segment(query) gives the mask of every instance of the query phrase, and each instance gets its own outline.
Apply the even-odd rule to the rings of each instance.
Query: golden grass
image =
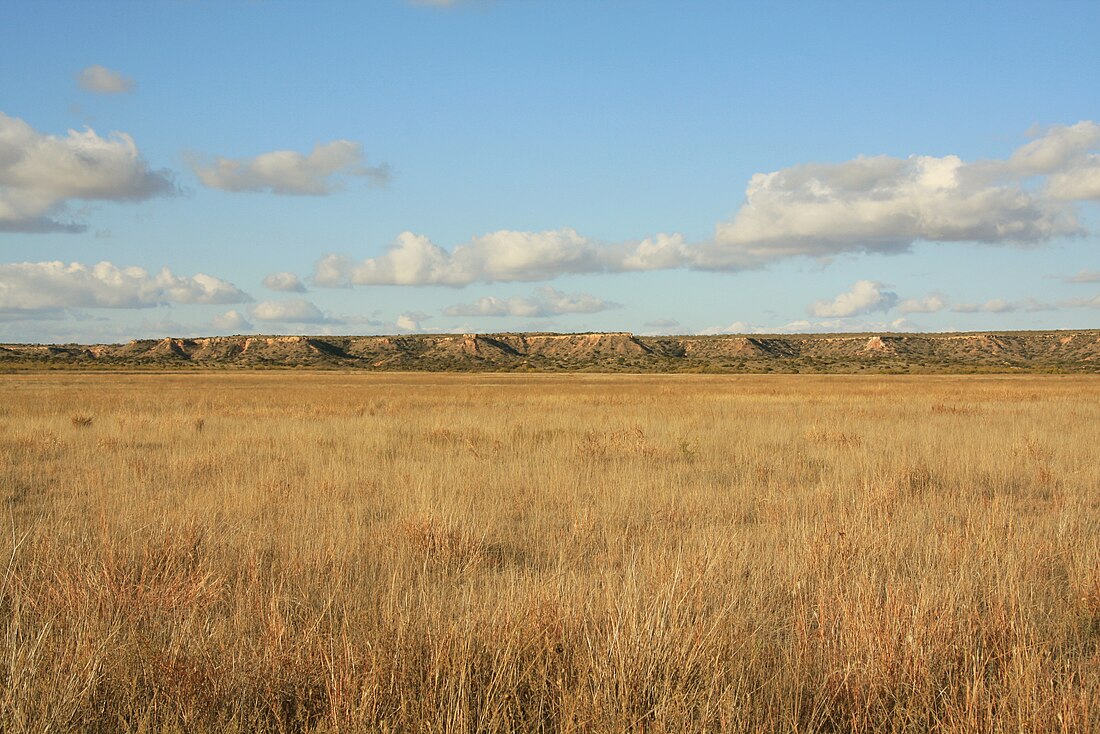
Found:
[[[387,375],[282,372],[189,374],[25,374],[0,377],[0,485],[7,528],[0,549],[0,730],[7,732],[705,732],[1080,732],[1100,729],[1100,382],[1090,377],[810,377]]]

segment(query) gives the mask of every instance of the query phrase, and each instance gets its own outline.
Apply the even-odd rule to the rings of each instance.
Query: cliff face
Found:
[[[137,340],[123,345],[0,345],[0,367],[23,367],[292,367],[297,366],[386,370],[574,370],[658,372],[701,371],[755,372],[964,371],[1005,372],[1032,371],[1100,372],[1100,330],[1081,331],[927,334],[642,337],[627,333],[550,334],[489,334],[315,337],[299,336],[240,336],[185,339]]]

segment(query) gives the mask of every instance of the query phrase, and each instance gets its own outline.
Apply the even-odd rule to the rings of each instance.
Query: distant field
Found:
[[[1100,729],[1100,378],[1085,376],[810,376],[398,374],[308,372],[74,373],[0,375],[0,487],[7,509],[0,549],[0,730],[7,732],[776,732],[1080,732]]]

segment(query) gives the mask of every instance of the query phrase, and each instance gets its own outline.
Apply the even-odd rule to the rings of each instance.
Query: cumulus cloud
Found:
[[[718,224],[713,243],[701,254],[701,266],[718,269],[737,268],[793,256],[822,257],[851,252],[895,253],[905,251],[916,241],[1007,243],[1033,243],[1082,232],[1074,212],[1066,203],[1026,190],[1020,183],[992,184],[970,175],[967,164],[957,157],[913,156],[907,159],[880,156],[859,158],[839,164],[806,164],[752,177],[746,192],[746,202],[731,221]]]
[[[1067,171],[1054,174],[1049,178],[1049,191],[1056,198],[1071,200],[1100,200],[1100,155],[1090,155],[1078,165]]]
[[[1072,126],[1052,126],[1041,136],[1018,149],[1010,160],[1010,166],[1023,175],[1048,175],[1047,190],[1053,198],[1067,200],[1100,200],[1100,154],[1092,152],[1100,146],[1100,125],[1092,121],[1082,121]]]
[[[117,94],[131,92],[136,86],[134,80],[101,65],[93,65],[83,69],[77,76],[77,81],[81,89],[100,94]]]
[[[979,304],[970,303],[958,304],[952,307],[952,311],[959,313],[992,313],[999,314],[1019,312],[1032,312],[1054,310],[1056,306],[1029,298],[1012,301],[1000,298],[991,299]]]
[[[1084,297],[1074,298],[1064,302],[1062,305],[1072,307],[1077,307],[1100,308],[1100,295],[1089,297]]]
[[[1100,282],[1100,271],[1090,270],[1081,270],[1077,274],[1062,279],[1067,283],[1093,283]]]
[[[109,262],[101,262],[93,266],[55,261],[0,264],[0,309],[26,312],[54,309],[96,307],[103,308],[141,308],[167,304],[226,304],[250,301],[250,297],[231,283],[202,273],[189,277],[176,276],[166,267],[154,275],[139,267],[120,268]]]
[[[240,332],[253,329],[252,325],[242,313],[234,309],[225,312],[216,316],[212,319],[212,326],[216,329],[224,331]]]
[[[808,320],[798,320],[779,327],[771,327],[758,325],[743,321],[736,321],[724,326],[713,326],[702,329],[695,333],[699,335],[729,335],[752,334],[799,333],[814,330],[814,323]]]
[[[870,321],[858,319],[836,319],[813,322],[793,322],[777,329],[781,333],[789,333],[801,332],[808,333],[851,333],[884,332],[908,332],[922,330],[918,326],[902,317],[887,321]]]
[[[741,321],[734,322],[726,326],[709,327],[695,333],[701,335],[752,334],[759,335],[768,334],[844,333],[920,331],[920,327],[901,317],[888,322],[880,321],[868,321],[860,319],[839,318],[814,321],[803,319],[792,321],[779,326],[763,326]]]
[[[672,269],[695,266],[699,263],[699,251],[686,244],[682,235],[660,233],[651,238],[644,239],[636,243],[627,243],[609,248],[601,256],[608,262],[608,271],[642,271]]]
[[[84,200],[137,201],[160,195],[169,195],[176,191],[170,171],[151,171],[130,136],[116,131],[105,139],[89,128],[82,132],[71,130],[63,137],[41,134],[22,120],[0,113],[0,231],[29,232],[79,232],[87,228],[82,224],[62,220],[67,200]]]
[[[287,150],[272,151],[252,158],[236,159],[217,157],[210,163],[195,158],[192,162],[192,169],[205,186],[232,192],[255,192],[264,191],[285,195],[326,195],[342,189],[347,177],[366,177],[375,183],[385,183],[390,175],[388,166],[372,167],[366,165],[360,143],[346,140],[337,140],[328,143],[316,145],[309,155]]]
[[[268,322],[278,322],[300,324],[313,324],[336,323],[337,320],[328,318],[314,303],[301,299],[289,299],[281,301],[266,301],[258,303],[249,310],[250,316],[257,321]]]
[[[538,232],[502,230],[480,235],[448,251],[421,234],[403,231],[382,255],[358,261],[344,255],[327,255],[316,263],[313,283],[331,287],[359,285],[467,285],[474,282],[544,281],[568,274],[622,272],[684,268],[721,271],[761,268],[785,258],[810,257],[822,261],[842,253],[902,253],[916,242],[975,242],[993,245],[1032,245],[1085,232],[1073,202],[1100,198],[1100,125],[1087,120],[1072,126],[1050,128],[1005,159],[968,162],[957,156],[864,156],[838,163],[808,163],[752,176],[743,203],[731,220],[717,223],[712,239],[689,245],[679,233],[660,234],[638,242],[601,243],[568,228]]]
[[[471,303],[451,305],[443,310],[444,314],[450,316],[511,316],[535,318],[574,313],[594,313],[618,307],[620,305],[589,294],[567,294],[550,287],[540,288],[534,297],[515,297],[504,299],[488,295]]]
[[[586,293],[572,294],[565,294],[551,287],[540,288],[534,300],[542,305],[548,314],[553,315],[576,313],[590,314],[616,308],[621,305]]]
[[[444,314],[450,316],[523,316],[527,317],[541,315],[539,307],[532,299],[518,297],[507,299],[503,299],[492,296],[486,296],[467,304],[458,304],[447,307],[443,310]]]
[[[851,252],[893,253],[907,250],[916,241],[1030,244],[1084,232],[1069,201],[1096,198],[1100,195],[1100,156],[1090,152],[1100,144],[1100,125],[1084,120],[1072,126],[1056,126],[1016,150],[1008,160],[966,162],[957,156],[862,157],[836,164],[805,164],[753,176],[746,191],[746,201],[731,221],[717,224],[715,239],[700,255],[701,266],[722,269],[794,256],[824,257]],[[1035,176],[1047,177],[1038,188],[1025,183]]]
[[[269,275],[264,278],[263,283],[264,287],[270,290],[282,292],[305,292],[306,288],[297,275],[289,272],[277,272]]]
[[[702,335],[744,334],[748,333],[762,333],[764,331],[747,322],[741,321],[736,321],[724,326],[713,326],[702,329],[695,333]]]
[[[1059,125],[1052,126],[1032,141],[1018,148],[1009,159],[1008,164],[1012,169],[1023,175],[1041,175],[1053,173],[1063,170],[1075,164],[1100,142],[1100,125],[1092,121],[1082,121],[1070,126]]]
[[[936,313],[947,307],[947,300],[938,294],[933,294],[922,298],[912,298],[901,301],[898,305],[898,310],[902,313]]]
[[[312,280],[317,285],[332,287],[355,285],[436,285],[463,286],[476,282],[504,282],[545,280],[567,274],[653,270],[682,266],[690,254],[680,235],[661,235],[635,243],[604,245],[566,228],[540,232],[502,230],[475,237],[449,252],[426,237],[409,232],[402,232],[383,255],[357,262],[345,256],[327,255],[317,262]]]
[[[309,279],[313,285],[332,288],[347,288],[352,285],[350,277],[356,265],[355,261],[349,256],[337,254],[328,254],[321,257],[314,265],[314,272]]]
[[[406,332],[414,332],[422,330],[422,322],[431,318],[430,315],[420,312],[413,312],[409,313],[403,313],[398,316],[395,323],[397,329]]]
[[[408,232],[400,234],[385,255],[355,263],[349,260],[324,259],[314,275],[314,282],[321,285],[348,283],[359,285],[445,285],[460,286],[479,281],[491,282],[540,280],[571,272],[590,272],[602,269],[599,248],[592,242],[570,229],[536,233],[508,231],[498,231],[479,237],[448,252],[425,237]]]
[[[832,301],[818,301],[811,306],[812,314],[819,317],[847,317],[866,314],[878,311],[886,311],[898,304],[898,297],[895,293],[882,290],[883,284],[868,280],[860,280],[855,283],[849,291],[839,295]]]

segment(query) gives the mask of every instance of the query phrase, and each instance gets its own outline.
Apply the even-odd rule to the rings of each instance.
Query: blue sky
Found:
[[[0,35],[0,341],[113,341],[144,337],[255,333],[352,333],[630,330],[639,333],[1096,328],[1100,314],[1100,76],[1100,3],[800,3],[378,0],[366,3],[216,2],[7,2]]]

